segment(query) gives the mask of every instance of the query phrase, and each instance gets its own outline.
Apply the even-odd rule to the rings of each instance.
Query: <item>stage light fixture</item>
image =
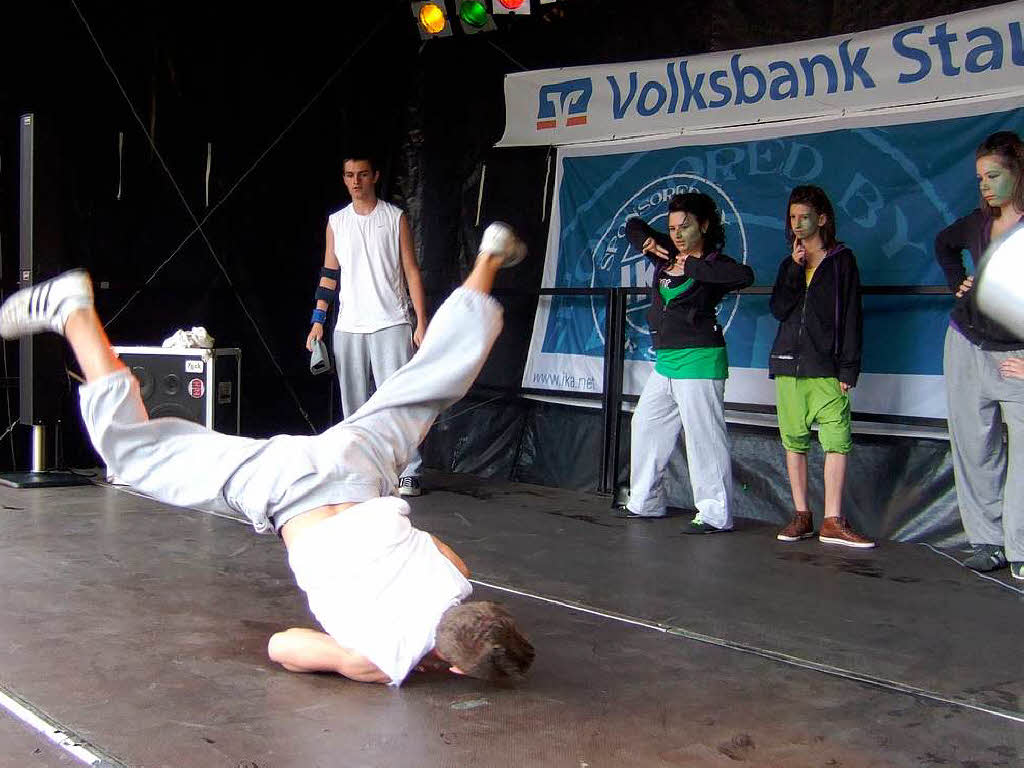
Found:
[[[496,27],[494,22],[487,10],[485,3],[480,0],[460,0],[458,7],[458,12],[460,23],[465,34],[475,34],[480,32],[493,31]]]
[[[493,0],[493,14],[524,15],[531,14],[531,0]]]
[[[425,40],[437,37],[451,36],[452,32],[443,1],[428,0],[412,2],[411,7],[421,38]]]

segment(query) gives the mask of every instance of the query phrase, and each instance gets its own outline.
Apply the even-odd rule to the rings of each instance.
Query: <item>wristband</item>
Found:
[[[311,323],[315,323],[326,324],[327,315],[327,311],[323,309],[315,308],[312,314]]]

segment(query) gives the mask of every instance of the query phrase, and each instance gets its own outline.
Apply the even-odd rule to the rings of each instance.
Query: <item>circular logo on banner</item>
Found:
[[[188,391],[190,396],[195,399],[199,399],[203,397],[205,393],[205,385],[202,379],[198,378],[192,378],[188,384]]]
[[[726,252],[737,261],[746,264],[748,256],[747,234],[737,206],[721,186],[700,175],[689,173],[673,173],[653,180],[637,191],[620,207],[593,249],[594,261],[590,287],[617,285],[638,287],[650,285],[653,268],[646,256],[631,245],[625,235],[625,224],[628,219],[637,215],[651,226],[667,233],[668,202],[674,195],[690,192],[701,192],[712,198],[721,214],[726,233]],[[647,312],[651,304],[648,296],[630,296],[627,302],[626,320],[627,326],[626,352],[634,352],[638,346],[638,340],[647,338]],[[741,297],[737,294],[729,294],[718,308],[723,330],[727,330],[738,309]],[[604,343],[603,301],[591,301],[591,312],[597,337]],[[648,340],[642,355],[653,361],[654,356]]]

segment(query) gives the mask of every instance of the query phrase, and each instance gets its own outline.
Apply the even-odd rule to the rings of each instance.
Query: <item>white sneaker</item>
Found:
[[[479,251],[499,256],[503,258],[502,268],[512,267],[520,263],[525,257],[527,252],[525,244],[516,234],[512,227],[499,220],[490,224],[485,230],[480,242]]]
[[[85,270],[78,269],[63,273],[57,277],[22,289],[10,296],[0,308],[0,336],[9,339],[48,331],[63,334],[69,315],[76,310],[93,307],[93,291],[90,277]]]

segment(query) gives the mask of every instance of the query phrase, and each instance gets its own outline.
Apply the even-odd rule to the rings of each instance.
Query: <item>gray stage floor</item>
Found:
[[[863,766],[1018,766],[1024,764],[1023,590],[1007,576],[987,581],[924,546],[890,544],[870,553],[825,547],[813,541],[783,546],[768,527],[750,524],[731,534],[691,538],[677,533],[682,520],[628,521],[613,519],[607,500],[585,494],[452,476],[432,476],[427,486],[444,487],[412,501],[415,523],[450,543],[473,569],[477,596],[504,600],[537,645],[538,659],[526,683],[509,688],[443,675],[413,677],[399,690],[284,672],[264,656],[267,636],[290,625],[313,625],[275,537],[255,535],[242,524],[100,487],[0,492],[0,690],[15,696],[110,765],[275,768],[290,766],[756,766],[853,768]],[[0,766],[71,765],[77,761],[0,710]]]

